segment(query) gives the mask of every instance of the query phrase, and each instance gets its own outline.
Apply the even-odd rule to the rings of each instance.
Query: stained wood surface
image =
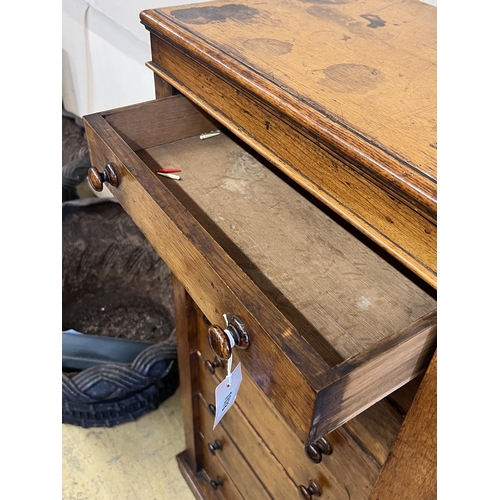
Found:
[[[235,405],[221,420],[221,424],[250,462],[255,471],[274,498],[279,498],[280,487],[291,499],[294,489],[285,481],[293,481],[296,488],[301,484],[306,484],[310,477],[314,477],[320,484],[326,497],[341,500],[355,500],[367,499],[378,475],[378,469],[372,460],[342,428],[327,436],[333,448],[332,455],[323,457],[321,464],[315,464],[309,460],[302,444],[253,383],[247,373],[243,370],[243,381]],[[221,380],[221,373],[218,369],[216,376],[200,373],[201,391],[207,402],[213,402],[215,387]],[[268,455],[264,452],[267,448],[272,455]],[[273,455],[279,463],[273,463]],[[285,491],[282,484],[287,484]]]
[[[211,455],[207,447],[208,442],[202,439],[203,443],[202,452],[204,469],[208,476],[210,481],[216,481],[219,477],[222,481],[222,484],[218,486],[216,490],[217,497],[223,500],[244,500],[246,494],[240,492],[231,478],[216,456]]]
[[[163,99],[124,107],[102,113],[108,122],[126,141],[133,151],[154,147],[160,144],[173,142],[200,134],[218,128],[217,122],[204,113],[200,109],[187,99]]]
[[[88,126],[93,160],[116,161],[123,184],[113,191],[212,322],[219,321],[223,311],[239,314],[255,337],[250,352],[234,354],[249,370],[245,380],[255,379],[254,390],[267,394],[246,403],[244,397],[225,418],[233,440],[245,446],[245,457],[262,456],[251,448],[257,443],[271,447],[293,482],[306,485],[320,470],[319,484],[331,484],[334,499],[367,499],[378,471],[368,452],[381,464],[397,428],[374,423],[372,417],[398,422],[390,407],[381,406],[382,411],[353,422],[353,416],[420,372],[435,344],[435,301],[431,296],[425,306],[402,297],[392,281],[365,272],[362,261],[345,259],[350,244],[340,249],[322,238],[315,239],[301,227],[296,234],[278,218],[283,206],[272,190],[254,190],[269,181],[255,178],[255,165],[242,160],[240,173],[214,174],[213,149],[197,156],[203,160],[193,172],[199,186],[190,194],[184,166],[181,184],[158,180],[134,154],[135,150],[186,137],[216,123],[191,111],[179,112],[172,128],[162,122],[169,105],[153,120],[155,105],[142,114],[140,107],[108,121],[126,141],[122,141],[96,117]],[[158,98],[171,94],[171,86],[178,88],[300,184],[434,287],[437,283],[436,254],[435,23],[435,9],[415,0],[394,3],[383,0],[329,2],[245,0],[236,5],[227,1],[147,11],[141,17],[158,36],[153,36],[153,64]],[[220,475],[225,483],[214,496],[230,499],[247,497],[231,480],[219,458],[200,445],[200,415],[196,415],[194,396],[217,379],[209,377],[195,348],[193,302],[180,325],[187,343],[181,356],[187,363],[184,392],[188,394],[188,451],[179,463],[193,486],[205,473],[192,474],[203,463],[212,479]],[[426,495],[422,481],[433,459],[422,446],[425,466],[416,472],[409,472],[409,460],[399,460],[411,451],[406,437],[424,416],[413,408],[420,400],[418,393],[400,437],[378,483],[375,500],[400,498],[407,474],[414,474],[409,490]],[[298,451],[293,452],[289,444],[298,441],[298,448],[345,422],[345,426],[330,434],[339,455],[326,456],[321,464],[302,467]],[[303,273],[291,276],[287,270],[317,257],[316,267],[329,263],[322,271],[343,288],[327,288],[317,275],[319,286]],[[275,427],[249,417],[267,406],[280,424]],[[257,215],[259,232],[249,232],[244,213]],[[236,410],[240,411],[253,430],[241,436]],[[161,163],[149,151],[139,153],[150,169]],[[357,293],[370,288],[383,290],[384,299]],[[267,473],[267,483],[278,489],[284,480]],[[299,223],[303,204],[285,217]],[[361,453],[352,436],[370,444]],[[297,284],[308,280],[309,300]],[[367,298],[373,316],[356,310],[365,308]],[[310,238],[306,240],[292,241],[299,231]],[[342,260],[339,275],[327,274]],[[312,234],[331,234],[328,225]],[[202,481],[196,487],[199,495],[208,484]],[[304,253],[291,257],[290,246]],[[211,195],[200,202],[203,189]],[[269,471],[262,462],[260,476]],[[332,319],[335,332],[326,330]],[[325,320],[325,310],[336,313]],[[184,307],[190,300],[183,290]],[[259,241],[271,241],[270,250]],[[317,294],[321,307],[314,309]],[[285,192],[282,199],[294,202]],[[381,436],[382,446],[372,436]],[[341,268],[349,261],[350,271]]]
[[[173,95],[174,91],[171,85],[159,76],[155,74],[154,76],[155,94],[156,99],[159,99]]]
[[[150,17],[169,26],[175,26],[201,39],[221,53],[244,65],[249,79],[259,76],[272,84],[275,96],[287,92],[330,120],[333,128],[359,135],[369,144],[395,156],[406,168],[407,175],[419,175],[429,197],[435,201],[436,157],[436,8],[415,0],[396,2],[388,0],[371,0],[367,2],[302,2],[298,0],[267,1],[243,0],[235,4],[227,0],[200,4],[164,8],[143,14],[143,21]],[[308,128],[321,128],[311,123]]]
[[[200,140],[196,137],[151,148],[138,154],[153,171],[159,167],[182,169],[182,181],[172,187],[178,198],[223,245],[225,249],[243,269],[268,295],[324,359],[332,365],[349,358],[406,326],[435,308],[436,301],[340,224],[332,211],[323,210],[292,185],[266,162],[224,133],[209,140]]]
[[[245,65],[248,69],[300,98],[335,122],[358,133],[370,142],[408,162],[419,173],[436,181],[436,8],[415,0],[398,2],[383,0],[329,2],[271,1],[241,0],[237,3],[226,1],[163,8],[156,10],[171,22],[202,38],[220,51]]]
[[[303,446],[283,420],[278,418],[259,393],[247,388],[252,383],[244,372],[246,388],[242,389],[233,408],[223,417],[221,424],[250,462],[256,473],[274,498],[281,498],[278,492],[282,491],[287,494],[286,498],[293,498],[293,493],[300,484],[307,484],[308,479],[313,477],[319,482],[324,492],[325,497],[337,500],[359,500],[368,498],[379,471],[371,459],[356,444],[349,435],[341,429],[327,437],[334,450],[331,456],[325,456],[320,464],[314,464],[307,457]],[[202,391],[212,391],[212,379],[202,375]],[[243,433],[245,427],[241,424],[247,421],[251,424],[250,431]],[[271,456],[276,457],[277,463],[272,463]],[[295,486],[289,484],[292,480]]]
[[[248,0],[234,5],[224,2],[151,10],[141,13],[142,20],[152,32],[153,71],[194,100],[305,187],[380,244],[430,283],[436,286],[435,228],[437,210],[436,199],[436,135],[435,8],[416,0],[394,3],[384,0],[314,4],[297,0],[258,2]],[[349,197],[350,192],[363,191],[380,216],[375,218],[365,202]],[[387,209],[395,197],[404,205],[397,210]],[[399,215],[405,204],[411,209],[406,216]],[[406,225],[413,225],[413,231],[405,231]]]
[[[310,437],[322,435],[349,421],[353,417],[371,406],[376,402],[422,373],[423,367],[427,367],[436,345],[436,329],[437,313],[434,311],[421,318],[403,330],[342,363],[333,369],[333,376],[337,375],[338,379],[318,394],[315,411],[320,417],[313,422],[310,432]],[[343,400],[340,409],[337,403],[338,398]],[[380,369],[381,365],[387,368],[382,373]],[[408,355],[412,356],[412,361],[408,362]],[[374,394],[382,395],[375,398]],[[395,383],[396,379],[402,382]]]
[[[200,408],[200,432],[202,433],[205,445],[209,443],[213,444],[215,440],[219,440],[222,450],[215,450],[215,455],[223,466],[235,484],[236,488],[243,493],[244,498],[248,500],[271,500],[269,494],[255,475],[252,469],[255,464],[255,460],[262,461],[262,457],[243,456],[239,450],[240,435],[237,434],[232,437],[236,440],[236,445],[223,428],[220,424],[212,430],[214,419],[213,415],[209,412],[206,401],[200,396],[199,400]],[[258,446],[256,441],[253,446]],[[242,429],[244,433],[244,427]]]
[[[401,417],[385,408],[389,404],[383,401],[377,404],[371,414],[352,426],[352,431],[341,428],[326,436],[333,449],[333,455],[325,456],[320,464],[315,464],[309,460],[305,452],[304,446],[252,380],[243,367],[243,380],[235,405],[245,420],[253,427],[257,442],[264,442],[296,485],[307,483],[309,477],[316,477],[327,495],[331,495],[337,499],[360,499],[367,498],[378,475],[377,460],[380,468],[385,462],[386,458],[399,430]],[[240,417],[230,411],[222,419],[221,424],[240,448],[242,440],[250,450],[253,442],[249,437]],[[201,393],[207,402],[213,402],[215,388],[225,375],[225,367],[219,367],[213,375],[205,371],[200,371],[200,387]],[[200,357],[200,368],[210,352],[206,342],[202,323],[198,320]],[[265,475],[270,466],[264,466],[261,470]],[[376,452],[386,450],[385,455]],[[255,451],[250,453],[253,457]]]
[[[406,415],[410,408],[423,377],[423,373],[418,377],[417,377],[399,389],[395,391],[388,396],[389,400],[401,411],[403,415]]]
[[[400,429],[403,417],[398,411],[386,398],[377,403],[347,422],[343,426],[363,448],[370,454],[380,467],[384,465]]]
[[[200,410],[197,396],[199,388],[198,364],[196,355],[197,347],[197,313],[193,301],[177,278],[172,274],[172,280],[174,295],[174,302],[176,325],[177,347],[177,355],[179,370],[180,387],[182,398],[183,419],[186,443],[186,451],[184,459],[195,473],[200,470],[202,461],[201,441],[198,433],[200,416]]]
[[[245,458],[249,466],[268,491],[262,498],[294,498],[296,490],[295,486],[280,463],[275,458],[266,444],[250,425],[238,408],[233,405],[223,418],[225,424],[219,423],[220,427],[234,440],[234,445]],[[243,486],[252,479],[240,477],[235,468],[236,464],[232,464],[228,470],[236,485],[244,494],[245,498],[258,498],[256,490],[248,491]],[[207,405],[203,397],[202,404]],[[209,421],[213,422],[213,416]],[[219,461],[223,457],[219,455]],[[207,415],[210,415],[207,408]],[[241,470],[241,475],[245,474]]]
[[[188,457],[187,458],[188,452],[184,451],[176,456],[177,462],[182,475],[194,494],[197,500],[220,500],[220,499],[210,485],[210,481],[205,471],[202,470],[196,473],[191,469]]]
[[[310,328],[310,323],[296,306],[280,300],[276,285],[257,280],[258,271],[253,278],[243,269],[254,272],[248,267],[248,257],[236,247],[220,230],[216,222],[205,215],[204,222],[199,222],[201,210],[188,203],[182,186],[185,181],[167,183],[159,179],[144,163],[103,116],[96,114],[84,118],[90,146],[92,163],[100,169],[110,161],[115,167],[120,180],[117,188],[111,188],[125,209],[212,323],[223,324],[222,313],[239,316],[251,334],[250,347],[247,351],[236,350],[235,358],[243,361],[248,371],[304,443],[311,442],[341,425],[401,385],[419,375],[425,368],[435,343],[435,314],[431,312],[411,326],[390,334],[343,361],[340,353],[319,333]],[[358,313],[357,308],[365,311],[363,297],[357,299],[348,291],[337,296],[341,312],[352,306],[353,325],[362,324],[363,313]],[[209,174],[214,167],[207,154],[204,158],[196,175]],[[333,245],[329,263],[332,268],[344,260],[344,255],[337,254]],[[140,137],[149,125],[146,119],[132,120]],[[340,273],[339,285],[351,281],[369,286],[369,280],[351,278]],[[411,315],[417,303],[406,304],[406,314]],[[185,99],[182,95],[165,98],[172,103]],[[362,262],[353,262],[365,278]],[[392,313],[377,326],[392,321]],[[399,277],[386,288],[397,287]],[[295,213],[307,210],[301,204]],[[416,294],[422,298],[427,295],[422,290]],[[427,304],[430,311],[433,307],[432,298]],[[270,210],[279,211],[279,207],[270,205]],[[342,323],[342,319],[332,318],[336,324]],[[372,259],[368,251],[362,258]],[[387,264],[389,275],[395,270]],[[279,384],[279,380],[287,380],[289,384]],[[193,119],[188,113],[185,120]],[[343,324],[344,330],[352,326]],[[138,114],[134,107],[132,115]]]
[[[330,443],[338,441],[338,433],[350,444],[346,448],[356,455],[360,453],[360,449],[352,446],[355,442],[360,446],[364,453],[368,453],[373,461],[381,468],[385,463],[399,431],[404,417],[395,405],[390,402],[390,398],[385,398],[344,424],[345,433],[341,427],[326,436]],[[281,448],[283,443],[289,443],[282,454],[273,451],[276,455],[290,458],[294,456],[299,457],[299,469],[304,466],[302,454],[304,450],[304,446],[287,426],[283,419],[255,383],[250,380],[242,385],[241,392],[236,403],[242,411],[272,449]],[[226,376],[227,366],[223,363],[212,372],[200,368],[200,392],[208,402],[214,391],[216,385]],[[205,366],[205,361],[211,359],[212,355],[206,337],[206,325],[201,318],[202,314],[198,310],[198,354],[201,365]],[[340,455],[338,463],[336,457],[324,456],[324,463],[342,476],[344,463],[354,464],[359,463],[344,450],[344,456]],[[362,466],[357,474],[362,476]],[[276,429],[283,430],[276,434]],[[355,441],[350,441],[349,436]]]
[[[386,464],[376,484],[371,500],[433,500],[437,498],[437,353],[436,351],[424,377],[406,418],[403,423],[399,434]]]

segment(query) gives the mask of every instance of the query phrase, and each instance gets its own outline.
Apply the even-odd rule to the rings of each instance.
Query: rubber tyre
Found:
[[[79,426],[84,428],[95,427],[112,427],[127,422],[135,421],[140,417],[158,408],[159,405],[175,393],[179,385],[177,361],[176,361],[168,376],[157,382],[137,392],[128,394],[124,397],[93,403],[79,403],[63,401],[62,410],[62,423]]]
[[[176,391],[179,385],[178,364],[176,354],[176,342],[174,340],[164,343],[154,344],[138,354],[131,364],[102,364],[92,366],[80,372],[69,374],[62,372],[62,422],[83,427],[110,427],[135,420],[156,408]]]

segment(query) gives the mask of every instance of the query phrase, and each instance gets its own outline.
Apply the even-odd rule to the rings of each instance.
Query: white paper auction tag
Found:
[[[238,363],[234,371],[229,375],[216,387],[215,394],[215,403],[216,411],[213,429],[216,427],[222,418],[232,406],[235,401],[242,379],[241,363]]]

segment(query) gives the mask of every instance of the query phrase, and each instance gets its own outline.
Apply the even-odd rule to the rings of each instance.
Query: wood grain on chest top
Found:
[[[230,61],[226,69],[240,75],[255,92],[264,87],[273,93],[267,98],[279,107],[282,99],[283,110],[335,144],[348,143],[352,153],[367,168],[401,189],[414,192],[430,210],[436,210],[436,9],[417,0],[398,2],[379,0],[360,2],[345,0],[270,0],[259,2],[244,0],[238,2],[222,1],[158,9],[143,17],[150,22],[155,21],[169,31],[176,31],[187,39],[196,37],[199,41],[198,57],[217,59],[222,67]]]

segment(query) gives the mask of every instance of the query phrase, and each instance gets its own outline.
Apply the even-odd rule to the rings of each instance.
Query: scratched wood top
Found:
[[[436,8],[416,0],[399,1],[379,0],[232,0],[218,0],[214,2],[150,10],[141,14],[142,20],[170,38],[175,31],[179,40],[188,40],[195,55],[215,65],[214,59],[220,62],[219,70],[236,72],[255,92],[258,86],[272,85],[267,90],[270,104],[275,98],[292,105],[279,109],[298,120],[310,120],[307,127],[330,136],[331,144],[349,143],[363,169],[413,196],[423,198],[427,208],[437,214],[436,74]]]
[[[223,134],[205,141],[195,137],[136,152],[153,171],[158,167],[182,169],[180,181],[162,180],[252,279],[258,285],[325,360],[332,365],[349,358],[388,336],[401,330],[436,307],[435,300],[350,231],[334,213],[324,207],[232,135]]]

